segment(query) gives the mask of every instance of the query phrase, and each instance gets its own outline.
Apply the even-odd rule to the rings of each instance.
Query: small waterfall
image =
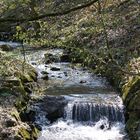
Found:
[[[81,122],[86,121],[96,122],[103,118],[107,118],[109,122],[120,122],[124,123],[125,119],[124,118],[124,111],[123,106],[121,106],[110,104],[98,104],[90,102],[82,102],[78,101],[80,102],[70,102],[65,109],[65,119],[68,120],[73,120],[77,122]]]

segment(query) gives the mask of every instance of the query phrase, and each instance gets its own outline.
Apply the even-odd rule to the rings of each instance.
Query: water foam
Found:
[[[44,128],[44,129],[41,133],[40,138],[39,136],[38,140],[123,140],[124,134],[120,133],[123,131],[121,131],[124,127],[124,125],[120,123],[118,123],[114,124],[110,129],[109,126],[109,125],[106,119],[105,120],[101,120],[96,123],[96,124],[92,126],[88,125],[84,125],[80,123],[74,123],[70,121],[66,121],[66,122],[61,120],[54,124],[50,126]],[[103,125],[106,124],[106,128],[105,126],[104,129],[101,129],[102,124]]]

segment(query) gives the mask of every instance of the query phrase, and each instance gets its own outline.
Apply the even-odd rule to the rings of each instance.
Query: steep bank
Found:
[[[22,140],[30,139],[34,140],[37,136],[38,131],[35,127],[35,126],[30,123],[23,122],[22,118],[22,114],[26,108],[28,103],[30,99],[29,92],[31,90],[30,88],[32,84],[36,81],[37,75],[37,74],[34,68],[28,64],[22,61],[15,58],[15,57],[10,54],[6,52],[0,51],[0,139],[9,140],[24,139]],[[24,67],[23,66],[24,63]],[[24,72],[23,71],[24,68]]]

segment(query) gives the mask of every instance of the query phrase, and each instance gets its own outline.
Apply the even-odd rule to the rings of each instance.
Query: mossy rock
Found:
[[[11,112],[11,115],[18,121],[20,121],[21,120],[19,114],[17,110],[13,111],[15,112]]]
[[[136,112],[130,112],[128,121],[126,123],[126,130],[128,131],[130,138],[130,139],[135,140],[139,140],[140,137],[138,136],[136,132],[137,132],[138,128],[138,127],[140,123],[139,117],[138,117]]]
[[[21,82],[19,78],[15,77],[6,77],[5,82],[5,86],[6,84],[9,85],[16,86],[20,86],[20,82]]]
[[[37,72],[34,70],[30,70],[30,71],[25,73],[17,72],[15,74],[17,78],[18,76],[19,80],[20,78],[22,82],[25,83],[37,81]]]
[[[32,125],[30,130],[25,129],[27,128],[21,127],[19,130],[17,136],[19,135],[23,140],[36,140],[37,139],[39,134],[39,130],[33,125]]]
[[[36,140],[38,137],[40,132],[33,124],[31,128],[32,129],[32,133],[31,134],[32,140]]]
[[[25,97],[21,96],[21,97],[17,99],[15,105],[19,112],[21,112],[25,109],[26,109],[29,99],[29,97],[27,96]]]
[[[20,128],[19,129],[18,133],[23,139],[24,140],[31,140],[30,132],[24,128],[22,127]]]
[[[24,74],[20,76],[21,81],[24,83],[30,82],[34,82],[33,78],[29,75],[25,74]]]
[[[140,91],[139,89],[136,93],[132,93],[135,94],[133,98],[130,100],[127,108],[129,109],[127,110],[137,110],[138,111],[139,110],[140,111]],[[140,113],[140,112],[139,112],[139,113]]]
[[[123,86],[122,89],[122,94],[123,92],[122,98],[124,101],[125,102],[129,101],[131,99],[133,98],[131,97],[135,96],[133,94],[138,91],[136,90],[139,90],[140,84],[140,77],[138,76],[134,77],[132,77],[128,82],[128,83]]]
[[[30,79],[31,77],[33,81],[37,81],[37,74],[38,76],[37,72],[33,71],[29,71],[31,72],[28,72],[28,74],[30,77]]]
[[[127,83],[122,87],[122,93],[123,93],[122,97],[126,106],[126,109],[128,116],[125,117],[128,117],[126,124],[126,129],[129,133],[130,137],[130,139],[135,140],[139,140],[140,137],[137,132],[138,131],[138,127],[140,123],[140,77],[138,76],[134,76],[136,77],[131,77]]]

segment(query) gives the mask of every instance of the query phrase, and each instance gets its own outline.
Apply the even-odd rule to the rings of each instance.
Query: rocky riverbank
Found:
[[[37,74],[34,68],[28,64],[23,62],[23,61],[17,59],[12,56],[7,54],[6,52],[0,51],[0,102],[0,139],[5,140],[19,140],[23,139],[24,140],[29,139],[33,139],[32,140],[37,138],[38,131],[34,125],[30,123],[26,124],[28,123],[22,121],[22,114],[26,108],[30,98],[31,85],[37,80]],[[23,65],[24,63],[24,67],[23,69]],[[24,73],[23,71],[24,68]]]

